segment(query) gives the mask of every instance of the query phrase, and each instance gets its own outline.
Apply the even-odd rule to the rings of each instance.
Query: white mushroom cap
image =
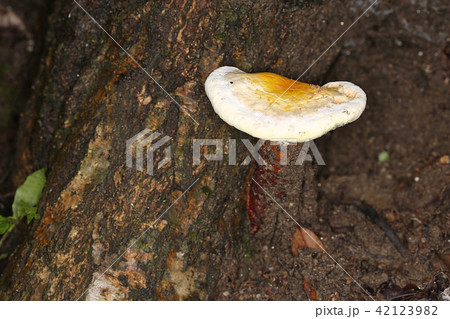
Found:
[[[361,88],[349,82],[330,82],[321,87],[314,85],[298,82],[273,73],[246,73],[235,67],[225,66],[217,69],[210,74],[205,83],[206,93],[211,102],[216,113],[227,123],[255,137],[273,141],[302,142],[318,138],[329,131],[358,119],[366,106],[366,95]]]

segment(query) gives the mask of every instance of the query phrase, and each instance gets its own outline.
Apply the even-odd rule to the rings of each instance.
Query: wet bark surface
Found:
[[[369,300],[368,292],[378,299],[395,299],[413,286],[414,298],[437,299],[448,283],[448,191],[445,178],[448,173],[448,102],[444,98],[448,83],[448,40],[442,28],[445,5],[435,0],[426,5],[382,1],[309,69],[308,68],[372,2],[368,1],[265,1],[261,2],[178,0],[168,2],[124,1],[79,2],[177,102],[177,104],[72,1],[54,1],[34,87],[22,115],[11,182],[18,187],[33,170],[46,166],[48,181],[39,205],[40,219],[29,226],[23,242],[8,258],[8,265],[2,276],[0,298],[14,300],[187,300],[192,299],[291,300]],[[202,87],[208,74],[220,65],[234,65],[247,72],[272,71],[295,79],[307,69],[302,81],[323,85],[329,80],[347,80],[360,85],[368,94],[368,108],[360,120],[321,139],[317,144],[327,165],[317,171],[309,162],[284,178],[292,180],[292,187],[267,185],[281,206],[315,234],[335,261],[321,250],[293,246],[298,227],[272,199],[265,197],[264,216],[256,232],[247,212],[249,186],[257,168],[254,162],[250,165],[228,165],[228,139],[237,140],[237,164],[249,154],[239,139],[250,137],[228,126],[214,113]],[[148,174],[126,166],[125,142],[145,128],[171,137],[172,158],[169,164]],[[373,206],[408,246],[409,256],[401,257],[382,231],[349,203]],[[192,165],[192,139],[221,138],[225,141],[225,161],[207,161],[203,156],[200,165]],[[394,161],[376,162],[377,153],[386,148]],[[155,163],[165,155],[157,150]],[[355,279],[342,272],[336,261]]]

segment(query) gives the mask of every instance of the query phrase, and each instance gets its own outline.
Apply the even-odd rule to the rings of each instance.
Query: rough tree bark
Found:
[[[252,236],[245,206],[249,180],[255,166],[229,166],[227,162],[208,162],[203,158],[200,166],[192,165],[192,138],[249,138],[223,122],[215,115],[204,93],[203,84],[208,74],[220,65],[234,65],[248,72],[271,71],[296,79],[342,31],[335,28],[345,7],[318,1],[214,1],[196,0],[150,1],[99,1],[78,1],[183,107],[179,108],[73,1],[56,1],[48,23],[50,27],[33,95],[23,116],[19,139],[15,183],[20,184],[28,173],[40,167],[47,167],[48,181],[38,209],[42,218],[34,223],[25,244],[10,257],[10,265],[3,279],[3,299],[39,299],[65,300],[86,299],[217,299],[224,288],[231,289],[232,283],[222,275],[241,263],[239,251],[245,250],[249,241],[258,241],[258,248],[270,243],[270,237]],[[169,165],[155,171],[153,176],[125,167],[125,141],[145,128],[171,136],[173,157]],[[336,45],[302,80],[319,84],[340,49]],[[136,244],[121,255],[197,178],[199,179]],[[314,203],[314,179],[307,173],[303,189],[309,189],[309,204]],[[248,155],[238,143],[237,163]],[[296,214],[297,220],[302,220],[301,211],[311,209],[305,204]],[[291,225],[281,232],[294,233],[296,226]],[[334,15],[326,15],[325,10],[332,8]],[[186,113],[195,118],[199,124],[194,123]],[[100,279],[95,280],[112,264]],[[222,265],[230,265],[225,272]]]

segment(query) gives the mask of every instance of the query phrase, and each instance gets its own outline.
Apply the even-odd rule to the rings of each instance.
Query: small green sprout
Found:
[[[44,186],[46,182],[45,169],[41,169],[36,171],[27,177],[25,181],[16,191],[12,208],[12,216],[0,216],[0,235],[4,235],[0,240],[0,247],[5,239],[7,234],[11,232],[18,223],[19,223],[25,216],[28,224],[34,219],[39,219],[39,215],[37,212],[37,205],[41,196]]]
[[[381,162],[385,162],[389,160],[389,153],[387,151],[383,151],[378,154],[378,161]]]

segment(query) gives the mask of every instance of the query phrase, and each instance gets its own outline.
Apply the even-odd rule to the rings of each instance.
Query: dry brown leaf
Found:
[[[312,288],[311,282],[307,281],[305,277],[303,277],[304,289],[307,295],[309,301],[317,301],[318,299],[316,290]]]
[[[297,228],[295,232],[294,236],[291,241],[291,251],[294,257],[298,255],[298,249],[306,247],[319,250],[324,248],[323,244],[315,233],[308,229],[304,227],[300,228]]]

